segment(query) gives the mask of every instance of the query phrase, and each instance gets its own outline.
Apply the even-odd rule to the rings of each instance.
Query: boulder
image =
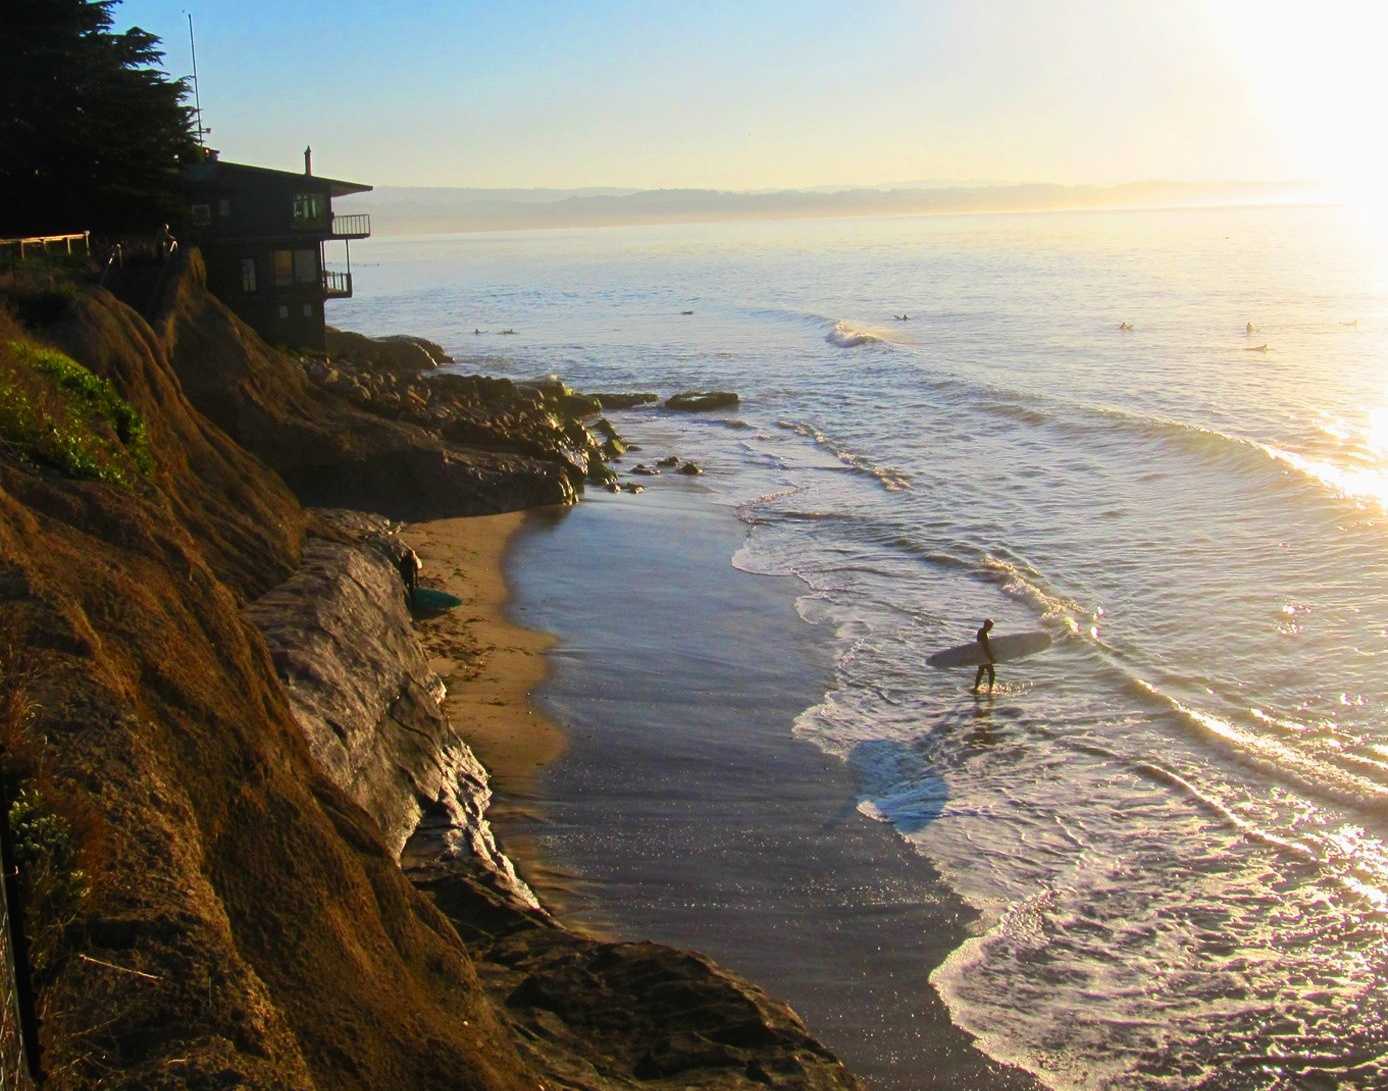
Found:
[[[409,373],[432,369],[451,360],[439,345],[426,339],[400,335],[378,338],[369,337],[355,332],[339,330],[329,326],[325,328],[325,346],[330,357],[387,370]]]
[[[724,391],[687,391],[675,395],[665,401],[665,408],[677,411],[698,412],[735,407],[741,402],[736,392]]]
[[[685,475],[698,475],[703,473],[703,469],[691,461],[687,461],[678,467],[677,473]]]
[[[634,408],[639,406],[658,403],[661,399],[657,393],[622,393],[607,392],[590,395],[599,401],[604,409],[610,410]]]
[[[661,471],[657,468],[641,463],[633,467],[631,472],[635,474],[647,476],[654,476],[659,475]]]

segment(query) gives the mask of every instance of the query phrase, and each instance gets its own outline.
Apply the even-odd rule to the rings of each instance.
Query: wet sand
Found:
[[[425,562],[421,583],[459,596],[462,606],[419,622],[420,635],[448,689],[448,714],[492,774],[491,820],[504,849],[545,903],[570,926],[592,934],[696,948],[790,1003],[820,1037],[875,1088],[914,1091],[925,1088],[1028,1089],[1036,1082],[977,1053],[928,984],[929,971],[964,939],[971,915],[925,862],[884,827],[858,815],[853,773],[791,735],[793,716],[822,693],[830,665],[817,633],[794,613],[795,582],[738,573],[728,563],[744,532],[730,512],[715,507],[696,482],[671,478],[640,497],[595,495],[577,507],[413,524],[403,533]]]
[[[447,612],[417,619],[417,631],[434,668],[448,687],[444,710],[489,772],[494,798],[487,815],[505,851],[548,908],[562,914],[570,896],[566,874],[553,870],[537,853],[530,831],[538,817],[535,810],[538,776],[543,768],[560,757],[566,749],[566,735],[558,725],[536,708],[530,694],[548,674],[545,654],[555,642],[546,632],[519,627],[507,619],[509,590],[504,574],[505,557],[528,515],[524,511],[498,515],[434,520],[408,525],[401,536],[416,550],[423,564],[419,585],[445,591],[463,600],[461,605]]]

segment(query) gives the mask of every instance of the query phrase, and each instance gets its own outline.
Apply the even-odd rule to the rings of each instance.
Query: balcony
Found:
[[[352,274],[348,272],[337,272],[324,270],[322,274],[323,294],[324,299],[344,299],[352,297]]]
[[[370,214],[364,213],[356,213],[343,215],[333,214],[331,221],[329,237],[335,239],[364,239],[371,235]]]

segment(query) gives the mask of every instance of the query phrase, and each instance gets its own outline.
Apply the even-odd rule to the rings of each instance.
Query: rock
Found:
[[[357,333],[325,327],[325,346],[330,356],[378,368],[409,373],[432,369],[442,362],[451,362],[440,346],[424,339],[400,335],[383,338],[373,338]]]
[[[701,475],[704,471],[698,465],[691,461],[687,461],[678,467],[677,473],[685,475]]]
[[[657,403],[661,400],[657,393],[610,393],[597,393],[590,395],[599,401],[602,407],[607,410],[632,408],[644,405]]]
[[[641,463],[633,467],[631,472],[635,474],[647,476],[654,476],[659,475],[661,471],[657,468]]]
[[[673,454],[658,460],[656,464],[661,467],[673,467],[679,464],[679,457]]]
[[[595,460],[590,466],[587,477],[589,483],[606,486],[610,485],[617,480],[617,475],[611,468]]]
[[[734,407],[741,401],[736,393],[728,391],[687,391],[675,395],[665,401],[665,408],[678,411],[697,412]]]
[[[638,483],[630,482],[623,483],[620,487],[623,491],[634,494],[639,494],[645,492],[645,486]]]
[[[612,493],[617,493],[622,491],[622,486],[617,480],[612,480],[605,483],[605,488]]]
[[[506,892],[521,908],[538,909],[538,902],[499,850],[484,815],[490,799],[487,774],[441,711],[445,684],[432,670],[414,634],[397,562],[405,547],[385,523],[357,544],[309,539],[300,569],[288,580],[246,607],[245,614],[262,632],[312,756],[329,779],[375,819],[391,852],[407,867],[434,862],[439,858],[466,859],[506,879]],[[339,518],[337,528],[351,533]]]

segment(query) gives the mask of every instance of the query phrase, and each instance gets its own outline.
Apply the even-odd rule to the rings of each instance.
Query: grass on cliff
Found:
[[[153,465],[144,421],[107,380],[100,378],[63,353],[0,330],[0,445],[75,477],[88,478],[128,486],[151,472]]]
[[[69,787],[59,786],[46,761],[46,741],[35,734],[34,723],[40,710],[29,694],[37,673],[28,650],[9,625],[0,627],[0,806],[5,807],[12,851],[23,901],[22,925],[31,971],[40,976],[52,969],[70,945],[69,931],[79,917],[90,889],[90,864],[99,850],[98,823]]]

